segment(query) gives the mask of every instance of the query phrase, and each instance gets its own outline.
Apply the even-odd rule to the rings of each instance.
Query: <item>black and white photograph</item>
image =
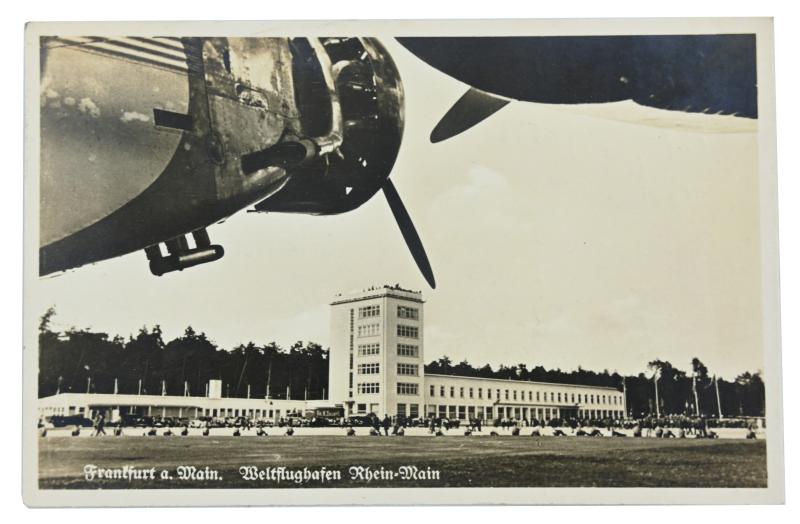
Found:
[[[470,21],[32,23],[26,27],[26,108],[23,495],[31,506],[456,503],[780,503],[783,496],[783,471],[772,21],[766,18]]]

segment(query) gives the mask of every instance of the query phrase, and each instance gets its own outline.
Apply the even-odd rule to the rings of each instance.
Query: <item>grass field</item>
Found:
[[[292,437],[157,437],[45,438],[39,440],[39,468],[41,489],[150,488],[271,488],[312,487],[547,487],[767,487],[766,445],[764,441],[724,440],[545,437],[389,437],[296,436]],[[250,472],[282,467],[292,470],[326,468],[327,473],[339,472],[341,479],[314,478],[300,483],[269,477],[246,480],[239,471],[242,466],[256,466]],[[157,478],[153,480],[85,479],[84,468],[88,463],[103,468],[155,468]],[[394,472],[409,473],[401,466],[415,466],[423,475],[409,475],[388,479],[386,474],[367,482],[365,476],[351,479],[350,466],[368,466],[371,473]],[[176,478],[179,466],[196,466],[201,475],[186,479]],[[217,473],[217,479],[205,471],[206,466]],[[158,478],[165,469],[170,479]]]

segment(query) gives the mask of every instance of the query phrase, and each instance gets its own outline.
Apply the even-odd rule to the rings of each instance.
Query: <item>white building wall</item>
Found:
[[[220,398],[181,396],[175,396],[81,393],[64,393],[39,399],[38,405],[39,415],[45,417],[55,415],[82,415],[91,419],[98,411],[105,414],[133,412],[143,416],[195,418],[200,416],[225,417],[236,417],[241,416],[255,419],[276,420],[284,418],[291,413],[303,414],[306,409],[318,405],[320,401],[233,398]]]
[[[363,414],[374,413],[380,417],[397,415],[398,404],[402,404],[408,416],[412,404],[416,407],[417,413],[422,415],[424,403],[423,379],[423,303],[420,293],[389,286],[382,286],[347,295],[338,295],[332,304],[330,384],[331,382],[331,400],[344,403],[348,414]],[[398,357],[398,342],[418,347],[418,357]],[[397,377],[399,362],[417,366],[417,375]],[[398,324],[417,328],[418,335],[416,339],[398,336]],[[416,310],[418,319],[398,319],[398,305]],[[398,383],[417,385],[417,395],[398,394]],[[349,385],[351,342],[349,342],[352,328],[353,380],[352,390]],[[364,350],[369,347],[374,348],[376,343],[379,347],[377,354]],[[369,365],[377,365],[378,373],[370,373],[376,368]],[[343,380],[347,381],[347,387],[341,386]],[[351,328],[350,317],[352,313],[353,319]]]
[[[584,418],[624,418],[625,411],[623,393],[612,388],[524,381],[477,378],[442,375],[425,375],[425,414],[462,419],[474,417],[489,420],[497,418],[546,420],[564,416],[578,416]]]
[[[343,402],[352,401],[352,395],[349,395],[349,380],[350,338],[351,334],[350,321],[350,312],[352,308],[348,306],[340,306],[332,305],[331,309],[330,332],[329,373],[329,390],[328,397],[336,402]]]

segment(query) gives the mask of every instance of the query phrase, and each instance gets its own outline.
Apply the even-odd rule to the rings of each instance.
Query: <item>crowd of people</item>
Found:
[[[684,415],[656,417],[647,415],[636,419],[584,419],[573,417],[544,420],[530,419],[499,418],[492,421],[491,435],[500,435],[499,431],[519,436],[523,428],[532,428],[531,436],[545,435],[544,428],[553,428],[547,433],[555,436],[590,436],[676,438],[718,438],[718,433],[711,428],[743,428],[747,430],[746,438],[755,439],[759,424],[753,419],[730,419],[721,421],[704,417],[693,417]],[[404,436],[407,427],[422,426],[428,429],[427,434],[442,436],[451,430],[463,428],[464,435],[470,435],[474,432],[482,433],[485,423],[481,418],[470,418],[464,421],[445,417],[433,417],[425,419],[413,419],[386,415],[382,418],[370,413],[363,419],[371,436]],[[235,424],[233,436],[240,436],[254,429],[257,436],[267,436],[267,425],[260,421],[243,418]],[[190,424],[185,421],[180,430],[172,431],[172,426],[168,426],[159,433],[160,426],[151,425],[145,428],[144,436],[169,435],[189,436]],[[107,422],[103,414],[98,414],[92,421],[91,436],[106,436]],[[347,436],[355,436],[356,432],[350,420],[342,417],[335,425],[345,428]],[[282,434],[289,436],[293,435],[296,424],[289,420],[277,426],[285,429]],[[202,435],[208,436],[212,428],[220,427],[206,419],[202,424],[191,426],[203,428]],[[116,437],[122,435],[123,424],[114,425],[113,433]],[[39,426],[42,436],[46,436],[48,428],[40,420]],[[76,425],[71,434],[78,437],[81,433],[81,426]]]

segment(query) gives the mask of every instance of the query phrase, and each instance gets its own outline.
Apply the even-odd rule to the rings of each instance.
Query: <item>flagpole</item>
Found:
[[[658,371],[657,369],[653,376],[655,388],[655,398],[656,412],[657,418],[660,418],[660,410],[658,392],[657,378],[658,376]]]
[[[692,385],[695,404],[695,416],[699,418],[699,402],[696,384],[696,373],[693,373],[693,381]]]
[[[272,365],[271,359],[270,359],[268,367],[268,372],[266,388],[266,398],[268,399],[270,398],[271,388],[271,363]]]
[[[628,418],[627,403],[627,393],[626,382],[625,377],[622,378],[623,390],[623,410],[624,414],[623,418]]]
[[[716,375],[714,375],[714,381],[716,393],[717,401],[718,413],[718,417],[721,421],[722,418],[721,405],[719,392],[718,383]]]

